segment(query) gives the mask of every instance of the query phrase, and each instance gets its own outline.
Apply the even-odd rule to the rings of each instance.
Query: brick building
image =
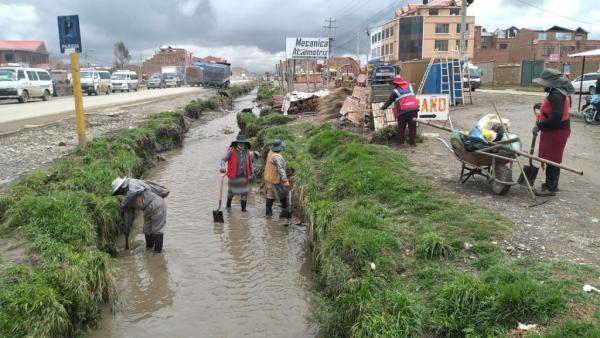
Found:
[[[567,63],[571,61],[568,55],[576,52],[600,48],[600,40],[588,40],[589,33],[581,28],[572,29],[556,26],[543,30],[511,27],[505,30],[498,30],[490,37],[481,26],[476,26],[476,35],[479,39],[475,53],[475,63],[495,61],[497,64],[510,63],[520,64],[523,60],[541,60],[552,63]],[[507,32],[512,31],[511,35],[505,34],[496,34],[496,32]]]
[[[34,66],[42,64],[49,64],[49,53],[43,41],[32,41],[10,40],[0,40],[0,64],[5,63],[22,63],[30,66]]]
[[[142,73],[145,74],[150,75],[154,73],[160,73],[162,66],[187,66],[191,65],[192,59],[192,53],[182,48],[174,48],[170,46],[165,46],[167,47],[162,47],[156,52],[154,56],[144,61],[142,68]]]

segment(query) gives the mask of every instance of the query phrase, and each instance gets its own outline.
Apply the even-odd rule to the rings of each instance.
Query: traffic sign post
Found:
[[[75,107],[77,129],[79,146],[83,149],[86,145],[85,122],[81,86],[79,60],[79,54],[82,50],[78,15],[70,16],[58,16],[58,27],[61,53],[69,53],[71,65],[73,94]]]

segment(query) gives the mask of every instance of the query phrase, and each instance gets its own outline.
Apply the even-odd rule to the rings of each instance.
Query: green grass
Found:
[[[270,101],[273,97],[275,95],[279,93],[279,89],[270,83],[261,83],[258,88],[257,96],[257,100],[260,102],[266,102]]]
[[[136,128],[119,132],[89,141],[85,149],[78,148],[73,153],[54,161],[48,168],[34,171],[16,183],[5,193],[0,196],[0,235],[26,240],[30,265],[0,265],[0,337],[65,337],[78,335],[82,328],[95,325],[100,317],[102,302],[115,301],[114,281],[108,252],[115,252],[115,240],[123,228],[118,201],[111,194],[110,182],[117,176],[139,176],[156,162],[156,153],[181,146],[187,128],[182,114],[174,112],[155,113]],[[225,102],[252,89],[250,85],[242,88],[234,87],[209,102]]]
[[[273,126],[286,124],[294,120],[293,117],[275,113],[260,117],[258,117],[252,113],[241,112],[237,114],[237,120],[238,126],[243,133],[248,137],[253,137],[257,136],[258,132],[265,128]]]
[[[257,134],[257,145],[262,146],[276,136],[292,146],[286,160],[301,198],[297,203],[312,226],[317,268],[313,319],[319,326],[321,335],[328,337],[409,337],[413,336],[488,337],[504,336],[520,322],[556,326],[573,318],[566,313],[569,306],[598,305],[599,300],[581,295],[581,285],[597,279],[597,271],[583,267],[531,259],[511,260],[492,242],[508,233],[510,228],[507,220],[483,208],[455,201],[451,196],[431,185],[413,171],[405,157],[387,146],[360,143],[349,134],[325,124],[317,127],[293,124],[262,128]],[[557,329],[555,330],[587,330],[593,333],[597,326]]]
[[[213,96],[208,99],[197,99],[192,101],[184,107],[185,115],[191,118],[198,119],[204,111],[214,110],[231,107],[234,99],[242,95],[249,93],[255,86],[254,84],[250,83],[251,84],[234,85],[225,90],[220,91],[218,95]]]

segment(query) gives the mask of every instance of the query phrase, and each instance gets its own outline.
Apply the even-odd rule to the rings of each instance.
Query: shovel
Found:
[[[222,201],[223,187],[224,177],[221,178],[220,189],[219,202],[218,209],[212,211],[213,213],[213,221],[216,223],[224,223],[224,220],[223,213],[220,209],[221,209]]]
[[[524,165],[523,172],[518,179],[517,182],[522,185],[526,185],[525,176],[532,187],[539,171],[539,167],[535,167],[531,158],[529,160],[529,165]],[[530,150],[530,154],[533,155],[535,147],[537,136],[538,135],[534,134],[532,140],[531,148]]]

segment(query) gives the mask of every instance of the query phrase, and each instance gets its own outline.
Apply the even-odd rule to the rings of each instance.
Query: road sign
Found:
[[[419,115],[419,119],[434,120],[441,120],[445,121],[448,120],[450,96],[447,94],[425,94],[423,95],[417,95],[417,100],[418,98],[420,108]]]
[[[470,39],[471,37],[471,32],[469,30],[465,30],[464,35],[465,39]]]
[[[81,38],[78,15],[72,15],[70,16],[58,16],[58,23],[59,37],[61,53],[70,52],[75,51],[73,52],[81,53],[82,49],[81,44]]]
[[[447,94],[425,94],[421,95],[416,95],[419,103],[420,110],[418,114],[418,118],[425,120],[434,120],[447,121],[448,119],[450,108],[449,109],[450,96]],[[381,106],[383,102],[378,102],[371,105],[375,127],[375,130],[379,130],[387,126],[396,124],[397,122],[393,114],[392,106],[391,106],[385,110],[381,110]]]
[[[558,62],[560,58],[559,59],[559,54],[555,53],[556,54],[550,54],[549,57],[549,62]]]

